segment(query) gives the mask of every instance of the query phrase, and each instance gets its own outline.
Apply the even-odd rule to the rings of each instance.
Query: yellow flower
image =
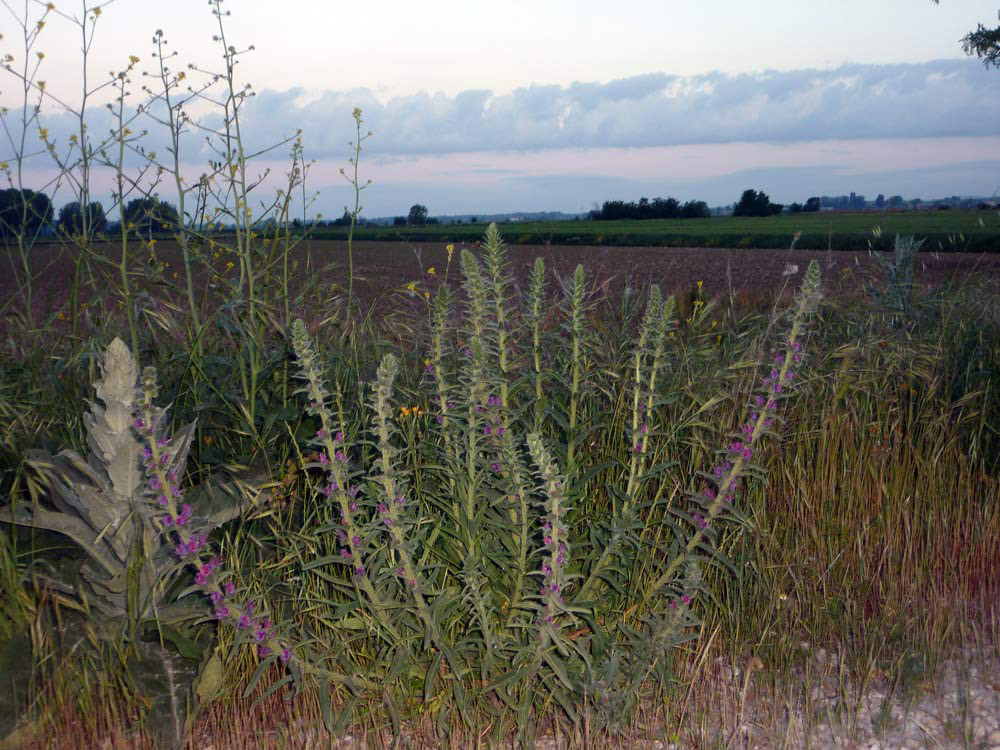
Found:
[[[46,82],[43,80],[37,82],[37,85],[40,91],[44,91],[46,87]]]
[[[97,7],[93,8],[93,13],[94,17],[98,17],[102,14],[102,9],[100,7]]]
[[[226,270],[229,271],[233,269],[234,265],[233,261],[228,261],[226,265]]]
[[[406,287],[410,292],[411,294],[415,293],[416,283],[417,282],[411,281],[406,286]]]
[[[186,75],[184,71],[181,71],[177,74],[176,79],[177,81],[181,81],[185,79]]]
[[[66,317],[62,311],[61,311],[57,313],[57,319],[62,320],[66,320]]]
[[[423,410],[419,407],[414,406],[413,409],[417,417],[418,416],[422,416],[423,414]]]
[[[40,139],[45,140],[46,140],[48,136],[48,132],[46,128],[42,128],[40,129],[39,130],[39,135]]]
[[[10,168],[8,162],[4,161],[5,162],[0,162],[0,170],[6,171]]]
[[[423,294],[426,301],[429,301],[430,295],[429,291],[424,290]]]
[[[178,278],[178,274],[175,270],[172,275],[172,278],[176,280]]]
[[[75,134],[71,134],[69,137],[69,142],[72,144],[76,144],[78,141],[78,136]]]
[[[424,363],[425,367],[426,367],[431,365],[431,361],[429,357],[425,357]]]
[[[446,247],[448,264],[450,264],[454,250],[454,244],[448,244]]]
[[[50,2],[49,1],[46,5],[46,10],[49,11],[53,11],[56,7],[54,3]]]
[[[129,61],[132,65],[137,64],[140,60],[141,59],[137,56],[133,55],[129,55]]]
[[[410,411],[409,407],[403,406],[400,410],[400,418],[407,417],[410,415]]]
[[[43,60],[45,56],[44,52],[39,51],[35,53],[39,61]]]
[[[703,286],[703,282],[702,280],[698,280],[696,283],[698,290],[701,290]]]
[[[42,30],[44,28],[45,24],[44,20],[39,20],[36,25],[38,30]]]
[[[126,137],[132,134],[132,133],[131,129],[126,128],[122,131],[123,137]]]
[[[429,267],[427,271],[428,275],[432,276],[436,276],[436,271],[435,267],[431,266],[433,267]]]

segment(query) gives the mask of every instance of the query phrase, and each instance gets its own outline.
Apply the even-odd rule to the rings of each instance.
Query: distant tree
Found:
[[[788,213],[801,213],[803,210],[803,204],[796,202],[794,202],[788,205]]]
[[[478,217],[470,217],[469,222],[470,224],[474,224],[478,223]]]
[[[407,222],[408,224],[417,226],[426,224],[428,216],[428,209],[424,206],[420,204],[414,204],[410,209],[407,218]]]
[[[748,189],[742,195],[740,199],[734,208],[733,216],[764,216],[773,215],[779,213],[783,207],[782,204],[772,203],[765,192]]]
[[[87,219],[85,227],[84,212],[81,205],[77,200],[64,205],[59,212],[57,224],[59,231],[67,235],[81,235],[86,231],[90,237],[107,229],[107,221],[101,202],[92,202],[88,204],[86,213]]]
[[[147,235],[172,231],[180,224],[177,209],[170,203],[150,197],[132,199],[125,207],[124,213],[126,224],[140,235]]]
[[[345,207],[343,215],[340,218],[333,220],[330,224],[335,227],[339,227],[348,226],[351,224],[352,214]]]
[[[53,217],[53,206],[50,198],[44,193],[26,189],[7,188],[0,191],[0,238],[12,238],[22,235],[29,238],[35,238],[43,228],[51,225]]]
[[[808,198],[802,210],[805,212],[818,212],[821,207],[821,199],[815,196]]]
[[[904,204],[904,200],[902,196],[898,195],[892,195],[887,200],[887,204],[889,208],[901,208]]]
[[[692,200],[685,203],[681,209],[681,213],[684,218],[708,218],[710,215],[709,207],[705,201],[698,201]]]
[[[983,61],[985,66],[992,66],[1000,68],[1000,26],[991,29],[979,23],[975,30],[970,32],[960,40],[961,46],[967,55],[974,55]],[[933,0],[934,4],[938,4],[938,0]],[[998,11],[998,20],[1000,20],[1000,11]]]
[[[393,226],[403,226],[407,224],[407,217],[401,216],[397,216],[393,218]]]
[[[886,201],[884,194],[879,193],[875,200],[875,204],[876,208],[882,209],[885,205]]]
[[[425,223],[428,225],[437,225],[441,223],[440,219],[435,217],[428,217]]]

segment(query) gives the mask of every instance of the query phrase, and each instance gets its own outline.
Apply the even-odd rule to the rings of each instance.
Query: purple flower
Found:
[[[495,462],[491,465],[491,467],[494,473],[499,473],[501,468],[499,463]]]
[[[138,430],[143,430],[145,425],[143,419],[137,418],[134,422],[134,427]]]
[[[681,597],[681,601],[686,605],[690,604],[691,599],[690,598],[687,594],[682,594]]]
[[[216,608],[215,613],[217,619],[221,620],[228,616],[230,612],[227,606],[226,607],[224,604]]]
[[[226,581],[223,587],[226,596],[232,595],[235,591],[235,584],[231,581]]]
[[[270,648],[266,646],[258,646],[258,654],[260,658],[265,658],[269,656],[272,652]]]
[[[316,437],[319,439],[325,439],[329,435],[328,431],[324,428],[320,428],[316,433]]]
[[[361,540],[359,536],[356,535],[352,537],[352,543],[355,547],[360,546],[361,542]]]
[[[237,624],[238,629],[248,629],[251,625],[251,618],[248,614],[244,613],[239,618]]]
[[[290,660],[291,656],[291,651],[287,648],[283,648],[280,654],[281,661],[286,663]]]
[[[341,557],[346,558],[350,558],[351,556],[351,552],[345,547],[346,548],[341,548],[340,553]]]

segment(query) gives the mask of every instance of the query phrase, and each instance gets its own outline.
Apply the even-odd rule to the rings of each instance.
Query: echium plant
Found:
[[[872,297],[891,311],[905,316],[910,313],[912,305],[913,277],[916,256],[925,240],[916,240],[914,236],[901,236],[896,234],[892,259],[887,261],[874,252],[872,256],[883,270],[883,288],[879,289],[870,286],[867,291]]]
[[[181,484],[194,429],[193,423],[167,435],[167,410],[154,404],[157,390],[154,371],[147,369],[139,386],[136,364],[127,346],[116,337],[107,348],[95,388],[97,400],[83,417],[90,454],[85,458],[67,449],[54,456],[38,451],[29,453],[29,463],[40,473],[45,496],[29,506],[8,506],[0,511],[1,521],[54,531],[70,537],[87,555],[77,578],[52,582],[82,613],[100,639],[117,646],[124,638],[126,663],[139,691],[151,702],[146,722],[163,747],[182,746],[199,673],[197,643],[184,633],[187,622],[213,612],[219,620],[230,623],[246,640],[258,644],[260,657],[290,661],[292,654],[287,642],[279,640],[263,607],[252,601],[238,601],[236,584],[210,546],[208,535],[217,526],[238,516],[247,505],[232,487],[209,482],[184,493]],[[193,569],[193,588],[179,574],[183,568]]]
[[[310,536],[296,557],[336,597],[343,620],[315,622],[314,642],[328,644],[345,671],[350,663],[386,700],[411,699],[415,684],[422,684],[424,700],[442,706],[444,689],[464,709],[471,704],[497,713],[496,737],[506,736],[513,715],[526,742],[539,706],[558,706],[574,721],[585,707],[600,707],[607,719],[624,720],[664,670],[670,649],[695,633],[704,569],[725,564],[715,544],[722,522],[739,517],[738,495],[748,480],[763,475],[757,461],[765,437],[775,430],[780,405],[797,383],[807,322],[819,297],[819,268],[811,265],[759,393],[748,402],[746,417],[689,495],[655,496],[671,463],[663,456],[665,406],[669,401],[668,371],[676,305],[653,287],[622,377],[605,389],[606,360],[599,360],[587,322],[588,284],[581,268],[564,284],[563,337],[543,340],[544,265],[536,263],[522,316],[511,302],[499,235],[488,233],[485,264],[468,252],[461,258],[466,296],[464,314],[453,327],[449,292],[440,290],[434,302],[422,385],[433,410],[417,442],[394,422],[393,389],[401,367],[394,354],[384,357],[372,385],[369,419],[352,426],[352,440],[367,451],[348,446],[343,424],[335,424],[317,353],[301,321],[293,324],[292,337],[315,433],[308,467],[324,472],[316,497],[321,507],[330,507],[340,520],[318,528],[335,539],[332,556],[309,558],[324,539]],[[621,407],[616,435],[600,436],[612,460],[592,456],[597,411],[604,394]],[[531,400],[541,390],[552,395],[541,412]],[[577,522],[603,503],[611,514]],[[345,628],[353,645],[344,648]]]

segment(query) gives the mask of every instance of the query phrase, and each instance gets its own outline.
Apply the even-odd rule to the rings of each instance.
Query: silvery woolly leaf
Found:
[[[12,524],[51,530],[68,536],[82,548],[88,555],[111,575],[119,573],[123,566],[108,553],[108,548],[97,542],[97,535],[84,520],[78,517],[65,513],[49,511],[37,508],[27,509],[22,507],[15,510],[9,506],[0,510],[0,520]]]
[[[139,642],[138,647],[138,657],[132,666],[132,677],[140,692],[149,702],[150,707],[145,718],[146,730],[156,739],[158,747],[166,749],[178,749],[184,746],[189,703],[192,699],[193,685],[198,673],[198,662],[184,658],[169,646],[154,642]]]

